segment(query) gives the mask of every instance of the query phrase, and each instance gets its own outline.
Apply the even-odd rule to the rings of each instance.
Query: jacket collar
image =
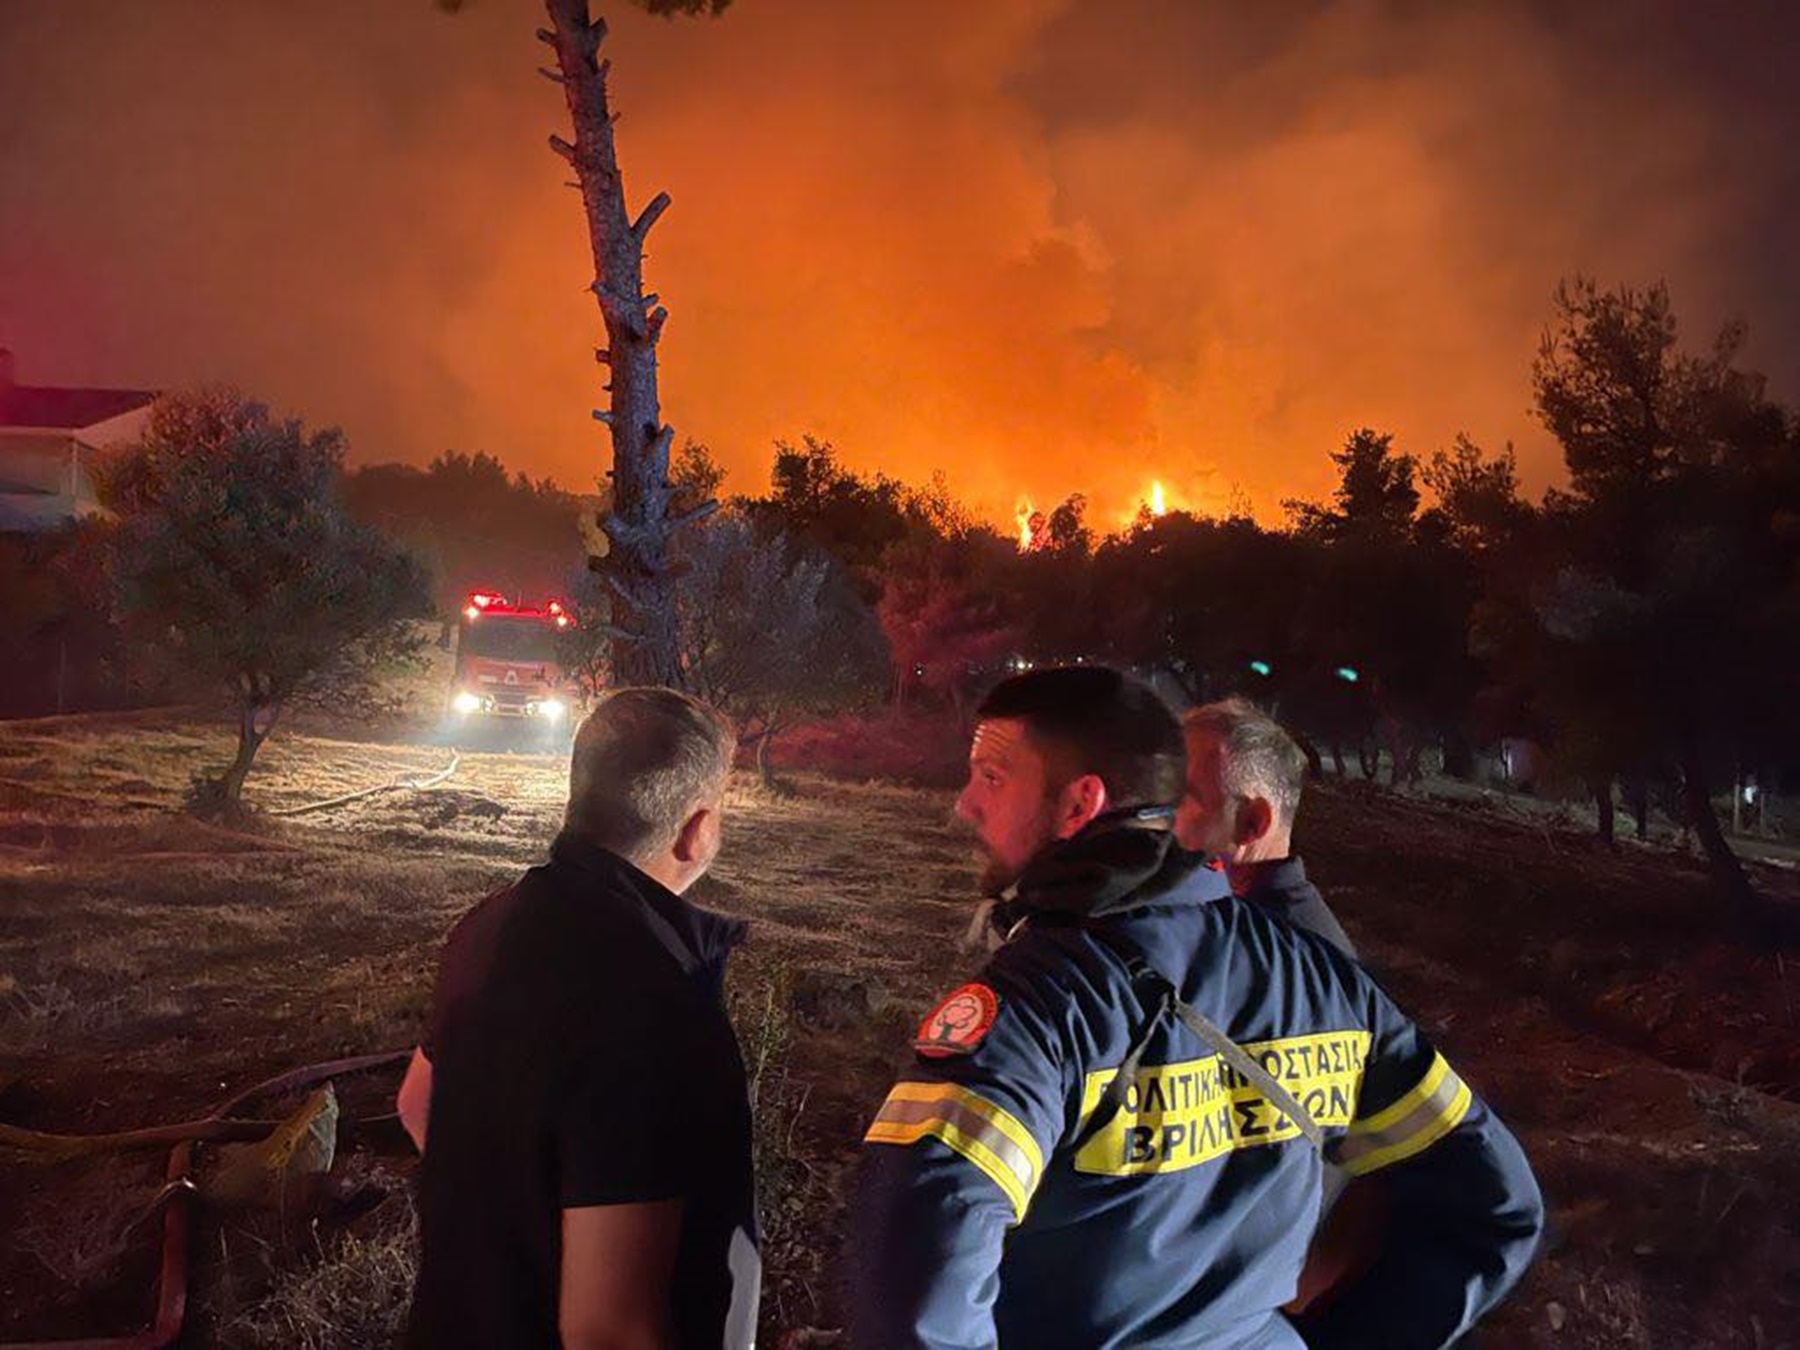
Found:
[[[744,920],[710,911],[688,902],[623,858],[564,829],[553,842],[550,853],[552,867],[581,878],[577,884],[584,892],[603,888],[611,894],[636,900],[645,926],[687,975],[700,979],[716,992],[722,983],[724,961],[747,934],[748,926]]]
[[[1243,893],[1247,897],[1257,897],[1285,904],[1297,903],[1310,898],[1316,891],[1308,879],[1303,862],[1296,854],[1284,858],[1255,864]]]
[[[996,909],[995,922],[1010,925],[1027,916],[1071,921],[1120,913],[1158,902],[1206,902],[1225,898],[1230,891],[1223,875],[1204,866],[1202,859],[1184,852],[1175,842],[1168,813],[1124,811],[1099,817],[1076,835],[1045,848],[1028,864],[1011,897]]]

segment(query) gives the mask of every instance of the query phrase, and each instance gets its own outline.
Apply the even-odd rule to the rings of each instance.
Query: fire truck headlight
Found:
[[[561,700],[553,697],[544,699],[537,704],[538,714],[545,719],[551,721],[559,721],[567,714],[567,705]]]
[[[482,705],[482,701],[479,696],[467,690],[457,692],[453,699],[452,705],[455,712],[461,715],[469,715],[478,711]]]

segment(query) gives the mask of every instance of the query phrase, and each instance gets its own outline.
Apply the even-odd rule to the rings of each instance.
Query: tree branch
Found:
[[[554,133],[548,137],[548,143],[553,151],[568,162],[574,165],[576,156],[576,148]]]
[[[671,198],[665,190],[657,194],[645,207],[631,227],[633,234],[641,246],[651,229],[671,203]]]
[[[628,606],[634,610],[642,608],[642,600],[615,572],[609,571],[604,574],[604,579],[609,588]]]
[[[566,84],[566,77],[560,73],[544,67],[537,67],[537,73],[548,80],[559,85]]]
[[[710,516],[718,510],[720,503],[715,500],[708,500],[670,519],[671,532]]]

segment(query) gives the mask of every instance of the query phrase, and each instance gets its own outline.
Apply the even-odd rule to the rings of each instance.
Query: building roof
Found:
[[[91,388],[64,388],[10,384],[0,384],[0,427],[26,427],[77,431],[148,406],[157,397],[150,391]]]

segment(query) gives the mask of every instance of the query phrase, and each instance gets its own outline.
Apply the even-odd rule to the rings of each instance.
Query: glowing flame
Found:
[[[1154,520],[1166,516],[1174,507],[1171,501],[1171,495],[1159,479],[1150,484],[1148,492],[1138,498],[1134,508],[1117,516],[1118,528],[1121,533],[1128,533],[1144,527]]]
[[[1169,489],[1161,480],[1153,480],[1130,508],[1110,517],[1117,521],[1115,533],[1127,536],[1172,513],[1191,509],[1180,501],[1180,489]],[[1021,553],[1046,549],[1050,544],[1050,513],[1035,508],[1028,497],[1020,495],[1014,509],[1015,545]]]
[[[1018,549],[1022,552],[1028,552],[1043,547],[1046,540],[1047,518],[1044,512],[1034,509],[1029,499],[1021,496],[1015,511]]]

